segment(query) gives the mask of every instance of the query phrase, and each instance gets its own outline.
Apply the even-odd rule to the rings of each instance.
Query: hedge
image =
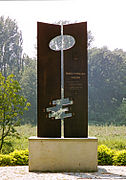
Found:
[[[8,165],[12,166],[17,165],[28,165],[28,153],[29,155],[28,150],[15,150],[15,151],[11,153],[6,155],[2,154],[0,154],[0,166],[4,166]]]
[[[123,150],[115,152],[115,154],[113,158],[113,164],[116,165],[120,165],[118,166],[125,165],[126,165],[126,150]]]
[[[113,150],[109,148],[105,145],[102,145],[98,146],[98,165],[116,165],[120,166],[124,165],[125,167],[126,163],[126,150]],[[11,153],[6,155],[4,154],[0,154],[0,166],[5,166],[9,165],[7,166],[22,165],[28,165],[28,154],[29,154],[28,150],[15,150],[15,151]]]
[[[105,145],[100,145],[98,148],[98,164],[101,165],[113,165],[113,159],[115,152],[116,151],[112,150]]]
[[[115,165],[119,166],[124,165],[125,167],[126,163],[126,150],[113,150],[109,148],[105,145],[100,145],[98,148],[98,165]]]

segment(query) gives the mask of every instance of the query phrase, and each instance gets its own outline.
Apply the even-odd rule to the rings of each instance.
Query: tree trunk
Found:
[[[0,151],[1,151],[3,146],[4,140],[4,128],[3,126],[2,134],[0,147]]]
[[[5,138],[4,134],[5,126],[4,124],[5,120],[5,107],[4,109],[4,115],[2,129],[3,127],[2,132],[1,139],[0,150],[1,152],[2,148],[4,141],[4,136]]]

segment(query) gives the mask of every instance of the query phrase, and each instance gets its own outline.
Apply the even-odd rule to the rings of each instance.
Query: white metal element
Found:
[[[63,54],[63,21],[61,24],[61,40],[62,44],[61,49],[61,98],[63,101],[64,97],[64,61],[63,57],[64,59]],[[64,118],[62,118],[61,121],[61,138],[64,138]]]

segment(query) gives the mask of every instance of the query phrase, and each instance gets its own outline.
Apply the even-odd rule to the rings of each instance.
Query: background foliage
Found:
[[[121,125],[125,124],[126,126],[126,97],[126,53],[121,50],[117,49],[113,51],[111,51],[106,48],[93,48],[89,50],[88,62],[89,66],[89,121],[90,123],[101,124],[112,124]]]
[[[15,20],[11,20],[9,17],[5,19],[2,15],[0,18],[0,71],[5,77],[10,74],[16,74],[18,78],[18,76],[23,69],[23,59],[21,58],[22,56],[22,35],[21,31],[19,31],[17,24]]]

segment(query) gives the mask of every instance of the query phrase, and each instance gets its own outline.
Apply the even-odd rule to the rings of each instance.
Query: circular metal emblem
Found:
[[[73,47],[75,43],[75,41],[74,37],[73,37],[69,35],[63,35],[63,40],[61,34],[60,36],[57,36],[50,41],[49,45],[50,49],[54,50],[55,51],[60,51],[63,47],[63,50],[65,50],[69,49]]]

